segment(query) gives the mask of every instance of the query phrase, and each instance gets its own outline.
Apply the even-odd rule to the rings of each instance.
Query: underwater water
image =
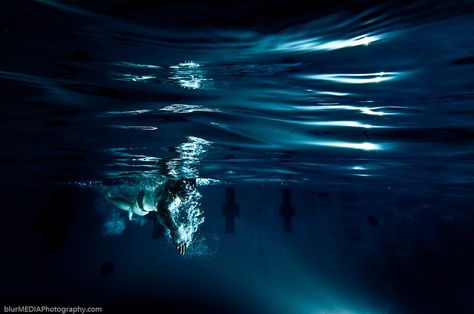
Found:
[[[163,313],[309,313],[313,314],[474,313],[474,1],[427,2],[309,1],[202,2],[198,1],[85,1],[34,0],[3,2],[0,11],[0,54],[2,245],[0,306],[102,306],[104,314],[124,311]],[[196,184],[187,193],[167,204],[181,238],[189,247],[183,256],[176,250],[170,231],[159,223],[154,212],[140,216],[143,200],[159,190],[165,180],[186,180]],[[107,201],[110,194],[121,198],[124,210]]]

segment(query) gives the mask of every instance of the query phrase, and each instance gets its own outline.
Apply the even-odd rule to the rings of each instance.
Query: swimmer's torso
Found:
[[[133,200],[109,194],[106,196],[107,200],[116,206],[121,209],[129,212],[130,219],[133,215],[144,216],[150,212],[157,211],[159,202],[162,198],[163,194],[163,187],[152,190],[147,189],[141,190]]]
[[[159,191],[141,190],[138,194],[132,207],[130,210],[135,214],[139,216],[143,216],[153,211],[157,211],[157,206],[160,199],[160,195]]]

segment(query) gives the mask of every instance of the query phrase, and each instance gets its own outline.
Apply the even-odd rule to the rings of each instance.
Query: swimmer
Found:
[[[172,179],[168,178],[161,186],[153,190],[141,190],[133,201],[119,196],[115,196],[108,193],[105,199],[122,210],[128,211],[130,220],[134,215],[144,216],[152,212],[157,212],[158,221],[169,231],[173,243],[181,255],[184,255],[190,244],[180,239],[178,228],[176,222],[171,214],[171,208],[178,206],[185,201],[188,196],[196,189],[196,179]]]

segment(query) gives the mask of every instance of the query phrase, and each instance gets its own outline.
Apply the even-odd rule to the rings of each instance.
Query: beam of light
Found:
[[[398,77],[403,74],[400,72],[378,72],[374,73],[368,73],[346,74],[311,74],[298,76],[305,79],[317,80],[321,80],[339,83],[352,84],[361,84],[378,83],[386,81],[392,80]]]

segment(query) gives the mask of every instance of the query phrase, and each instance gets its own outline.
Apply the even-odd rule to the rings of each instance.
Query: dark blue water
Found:
[[[242,2],[64,1],[8,1],[0,5],[1,183],[3,238],[0,305],[61,305],[103,306],[105,314],[132,309],[139,312],[302,313],[474,313],[474,205],[474,3],[470,1],[423,2],[323,2],[311,3],[282,1]],[[199,197],[183,205],[179,214],[192,243],[186,255],[179,255],[164,231],[148,217],[131,217],[105,201],[107,193],[130,195],[158,186],[163,178],[197,178]]]

